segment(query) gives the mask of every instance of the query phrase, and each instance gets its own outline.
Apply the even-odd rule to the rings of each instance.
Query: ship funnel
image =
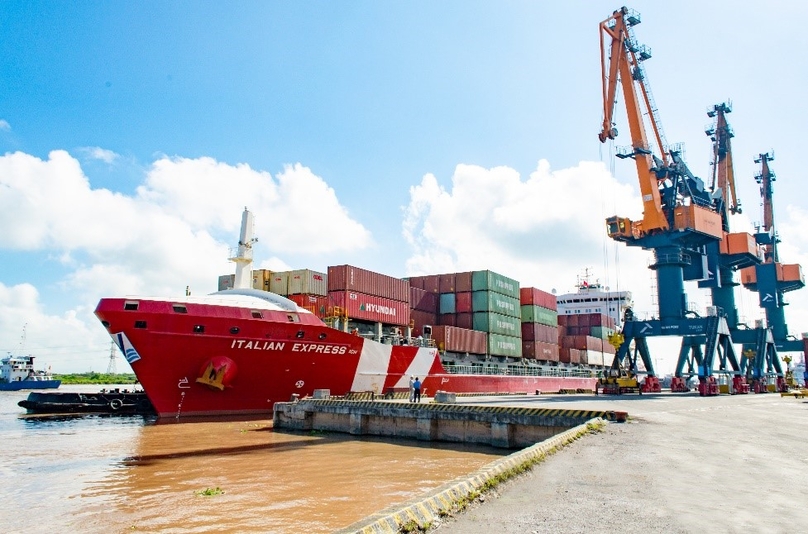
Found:
[[[236,254],[228,259],[236,263],[235,279],[233,289],[246,289],[252,287],[252,268],[253,255],[252,246],[258,240],[254,238],[253,227],[253,214],[245,207],[242,218],[240,237]]]

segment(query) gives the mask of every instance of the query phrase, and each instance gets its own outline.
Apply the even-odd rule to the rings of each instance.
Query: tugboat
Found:
[[[0,361],[0,391],[15,391],[31,389],[57,389],[62,382],[53,378],[50,373],[43,370],[35,371],[33,363],[34,357],[29,355],[27,356],[14,356],[10,355]]]

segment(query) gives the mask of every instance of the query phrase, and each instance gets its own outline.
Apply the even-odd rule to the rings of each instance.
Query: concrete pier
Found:
[[[510,449],[527,447],[597,418],[612,421],[625,419],[625,412],[530,408],[507,406],[482,406],[430,403],[408,403],[383,401],[327,400],[309,399],[296,402],[276,403],[274,408],[273,427],[278,430],[310,431],[314,430],[423,440],[475,443]]]

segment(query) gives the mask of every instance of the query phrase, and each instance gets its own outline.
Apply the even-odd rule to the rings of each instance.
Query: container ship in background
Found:
[[[94,311],[126,358],[160,417],[172,417],[270,413],[275,402],[313,395],[315,389],[328,389],[333,396],[362,391],[377,394],[406,391],[410,376],[420,377],[427,395],[439,390],[460,393],[551,393],[566,390],[593,390],[604,361],[609,366],[614,350],[603,337],[615,324],[603,313],[578,313],[574,331],[558,313],[555,295],[536,288],[520,286],[516,280],[491,271],[452,273],[399,279],[348,265],[330,266],[325,274],[310,270],[279,272],[252,269],[252,213],[244,211],[238,251],[231,259],[236,263],[236,273],[219,278],[219,291],[208,296],[103,298]]]

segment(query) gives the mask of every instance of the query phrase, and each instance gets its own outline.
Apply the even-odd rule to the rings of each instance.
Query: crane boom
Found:
[[[640,22],[639,14],[623,6],[600,24],[601,48],[602,86],[604,117],[599,139],[604,142],[617,136],[614,120],[618,80],[623,90],[632,143],[632,152],[626,156],[635,159],[644,209],[642,223],[635,223],[635,233],[642,234],[666,230],[670,227],[663,208],[657,177],[653,169],[658,168],[648,144],[641,103],[645,105],[658,145],[662,150],[662,137],[655,111],[651,105],[650,94],[640,62],[651,57],[650,50],[636,43],[630,28]],[[667,165],[667,156],[662,152],[662,166]]]

